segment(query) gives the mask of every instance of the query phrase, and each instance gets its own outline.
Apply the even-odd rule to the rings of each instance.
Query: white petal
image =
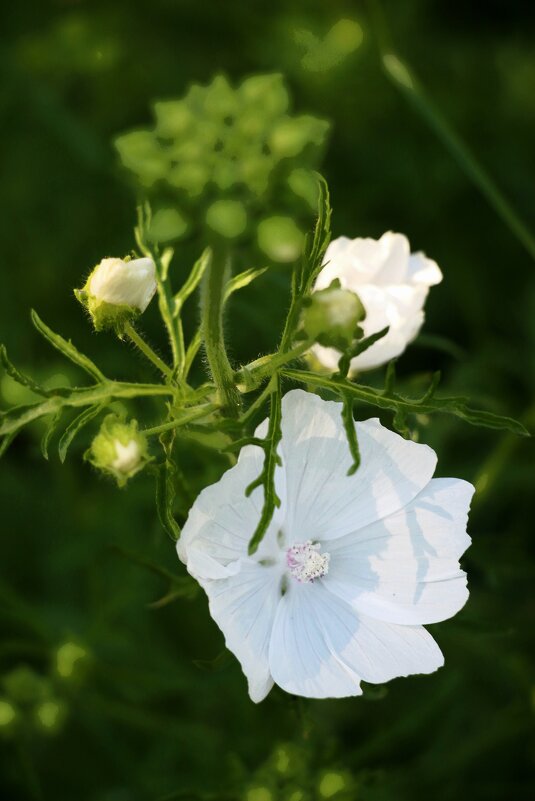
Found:
[[[435,261],[426,257],[422,252],[418,252],[410,256],[409,263],[408,278],[414,284],[421,284],[427,286],[435,285],[441,282],[443,277],[442,272]]]
[[[363,694],[359,683],[361,678],[339,655],[354,635],[358,624],[356,616],[349,606],[328,593],[319,583],[309,584],[299,584],[292,579],[285,594],[278,605],[269,650],[269,661],[271,673],[276,683],[287,692],[311,698],[345,697]]]
[[[189,572],[196,578],[224,578],[239,570],[239,561],[247,556],[248,544],[259,521],[263,502],[263,487],[257,487],[249,497],[245,497],[245,489],[261,472],[263,461],[263,450],[255,446],[247,446],[241,450],[238,463],[224,474],[220,481],[208,487],[201,492],[190,512],[177,545],[178,555],[187,565]],[[275,533],[279,524],[277,511],[262,544],[265,551],[273,545]],[[278,490],[283,496],[283,489],[278,485]],[[284,477],[279,471],[278,480]]]
[[[404,235],[392,232],[387,232],[381,238],[377,244],[382,254],[382,266],[376,277],[377,284],[381,285],[400,284],[406,280],[408,268],[408,261],[410,254],[410,248],[408,240]]]
[[[269,668],[268,651],[276,610],[281,598],[281,570],[278,566],[270,567],[262,566],[250,560],[245,560],[236,574],[226,579],[200,582],[208,595],[210,613],[224,634],[227,648],[233,652],[239,660],[248,682],[250,698],[258,703],[267,695],[273,684]]]
[[[155,264],[151,258],[143,258],[126,261],[116,258],[108,258],[102,260],[90,276],[89,289],[90,293],[100,300],[115,305],[124,305],[137,308],[142,312],[146,309],[156,290]]]
[[[360,694],[359,680],[378,683],[400,676],[432,672],[443,664],[443,657],[433,638],[420,626],[398,626],[357,615],[351,607],[333,594],[320,581],[313,584],[299,584],[292,582],[278,607],[269,651],[270,670],[276,683],[290,693],[316,698],[343,697]]]
[[[328,575],[323,579],[328,589],[353,605],[358,612],[386,621],[402,624],[420,624],[438,622],[449,618],[461,609],[468,597],[465,573],[460,569],[458,560],[470,543],[466,528],[469,505],[474,489],[468,482],[455,479],[433,479],[411,503],[389,516],[329,544],[330,561]]]
[[[404,439],[381,425],[377,419],[356,424],[362,463],[355,475],[346,476],[352,462],[341,418],[341,403],[326,401],[311,393],[296,389],[285,395],[282,405],[282,456],[286,479],[287,511],[283,527],[288,543],[311,540],[327,541],[359,529],[394,512],[409,503],[431,479],[436,463],[436,455],[430,448]]]

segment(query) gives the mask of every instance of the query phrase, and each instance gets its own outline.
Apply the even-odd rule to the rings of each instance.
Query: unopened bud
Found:
[[[358,296],[352,292],[332,285],[325,289],[314,292],[303,314],[303,327],[306,334],[324,346],[337,348],[343,350],[350,345],[357,333],[357,325],[365,318],[365,311]]]
[[[120,331],[121,325],[145,311],[157,288],[155,264],[152,259],[146,257],[137,259],[104,258],[92,271],[84,287],[80,290],[75,290],[76,297],[88,311],[94,324],[95,330],[100,331],[110,327]]]
[[[147,439],[138,429],[138,424],[136,420],[126,422],[116,415],[112,414],[105,418],[99,432],[93,441],[90,448],[86,454],[86,459],[98,469],[114,477],[120,487],[124,486],[128,480],[141,470],[150,460]]]

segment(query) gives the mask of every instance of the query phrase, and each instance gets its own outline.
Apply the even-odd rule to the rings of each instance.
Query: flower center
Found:
[[[291,575],[298,581],[304,583],[311,582],[325,575],[328,571],[330,556],[328,553],[320,553],[320,544],[309,541],[291,546],[286,553],[286,561]]]

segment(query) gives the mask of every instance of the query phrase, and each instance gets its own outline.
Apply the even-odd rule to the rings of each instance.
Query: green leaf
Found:
[[[235,276],[228,281],[225,287],[223,297],[223,303],[225,303],[233,293],[247,286],[267,271],[267,266],[262,268],[251,268]]]
[[[18,432],[13,432],[13,433],[6,435],[0,439],[0,459],[3,456],[15,438]]]
[[[318,275],[324,264],[324,256],[331,237],[331,220],[332,212],[328,185],[323,177],[317,172],[320,194],[318,208],[318,215],[312,239],[307,242],[299,284],[300,293],[304,295],[311,291]]]
[[[0,361],[6,372],[9,376],[19,384],[26,387],[36,394],[45,397],[47,397],[55,391],[52,390],[47,390],[28,376],[20,372],[10,361],[7,355],[7,351],[4,345],[0,345]]]
[[[63,411],[62,409],[59,409],[52,417],[42,438],[41,443],[41,451],[44,458],[48,461],[48,447],[51,439],[57,428],[61,418]]]
[[[344,393],[342,396],[343,403],[342,410],[342,419],[348,442],[350,452],[354,462],[348,470],[347,475],[351,476],[357,471],[361,461],[356,429],[353,413],[353,400],[349,395]]]
[[[56,349],[62,353],[71,361],[76,364],[84,370],[98,382],[105,382],[106,378],[96,365],[86,356],[76,349],[72,343],[53,331],[42,321],[33,309],[31,315],[32,322],[40,334]]]
[[[184,364],[184,377],[187,378],[193,363],[202,345],[202,334],[200,329],[196,331],[186,350]]]
[[[50,414],[54,414],[63,407],[74,408],[109,402],[114,399],[126,399],[150,396],[174,396],[174,391],[170,386],[135,383],[106,381],[100,384],[85,388],[73,389],[68,395],[54,396],[38,403],[18,406],[0,413],[0,437],[11,433],[15,433],[23,427],[33,421]]]
[[[352,359],[364,352],[389,332],[389,325],[374,334],[359,340],[355,344],[355,345],[344,352],[338,363],[339,372],[340,376],[345,378],[349,371],[350,364]]]
[[[156,504],[158,517],[162,526],[171,539],[177,541],[180,536],[180,528],[174,516],[173,509],[174,501],[176,493],[175,480],[177,470],[172,457],[172,450],[174,439],[174,432],[165,432],[160,438],[165,457],[164,461],[156,467]]]
[[[206,248],[194,265],[187,279],[181,288],[174,296],[174,307],[173,314],[176,318],[180,313],[185,302],[198,286],[206,269],[208,266],[212,257],[212,252],[210,248]]]
[[[420,399],[408,398],[387,390],[381,391],[368,386],[353,383],[343,378],[330,377],[303,370],[284,369],[280,372],[287,377],[303,383],[330,390],[342,397],[345,392],[356,400],[384,409],[389,409],[397,413],[431,414],[437,412],[453,415],[475,426],[485,427],[498,430],[506,430],[521,436],[530,436],[529,432],[520,422],[508,417],[469,407],[465,398],[454,397],[444,398],[429,397],[429,390]],[[434,390],[434,384],[429,388]]]
[[[264,501],[260,519],[256,529],[250,541],[248,550],[249,554],[254,554],[263,538],[272,519],[276,507],[280,506],[280,500],[276,493],[275,486],[275,472],[277,464],[280,464],[280,459],[276,452],[282,436],[281,425],[281,400],[280,381],[278,377],[274,381],[274,388],[271,393],[271,405],[268,432],[264,444],[265,455],[263,469],[259,477],[248,486],[245,494],[249,496],[256,487],[264,485]]]
[[[68,426],[60,439],[58,448],[60,461],[64,463],[68,450],[75,437],[83,427],[96,417],[106,408],[106,404],[99,404],[101,405],[91,407],[85,410],[75,417]]]

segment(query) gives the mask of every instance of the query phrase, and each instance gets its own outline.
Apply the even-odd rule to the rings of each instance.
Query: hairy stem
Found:
[[[143,354],[167,379],[171,379],[172,375],[172,371],[154,351],[135,329],[131,323],[127,322],[124,327],[125,333],[129,338]]]
[[[223,327],[223,311],[224,291],[226,284],[226,276],[228,265],[228,257],[225,245],[221,242],[216,242],[212,250],[212,258],[204,273],[201,298],[202,332],[205,350],[211,374],[216,385],[222,406],[226,414],[230,417],[238,417],[240,404],[240,397],[234,382],[234,374],[225,349]]]

